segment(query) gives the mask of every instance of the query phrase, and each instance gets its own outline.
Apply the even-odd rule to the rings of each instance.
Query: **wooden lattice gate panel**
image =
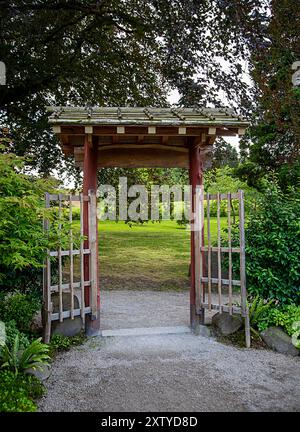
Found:
[[[250,348],[250,336],[249,313],[247,303],[246,278],[245,271],[245,244],[244,221],[244,194],[241,190],[237,193],[218,194],[205,194],[203,187],[198,187],[195,196],[195,207],[196,211],[195,218],[195,269],[196,291],[196,312],[201,315],[206,310],[217,310],[221,313],[239,314],[244,317],[246,346]],[[216,216],[216,239],[212,235],[212,207]],[[226,215],[226,227],[224,231],[221,226],[221,213]],[[238,287],[239,301],[234,305],[234,291]],[[217,301],[213,301],[213,285],[216,285],[216,295]],[[215,260],[211,260],[215,253]],[[238,260],[238,273],[236,270]],[[225,286],[227,293],[224,295]]]
[[[53,212],[57,212],[58,233],[63,232],[64,236],[68,236],[68,247],[63,247],[59,241],[57,250],[47,250],[47,256],[44,268],[43,299],[44,341],[48,343],[51,335],[51,322],[56,321],[63,322],[64,318],[74,320],[74,318],[80,315],[83,329],[85,326],[85,318],[86,314],[96,315],[97,311],[97,285],[96,281],[97,275],[97,222],[96,209],[97,203],[95,191],[89,191],[88,196],[81,195],[46,194],[45,199],[45,205],[47,209],[51,208]],[[83,247],[85,243],[84,232],[84,203],[88,203],[88,248]],[[79,220],[80,218],[79,230],[75,232],[74,227],[73,202],[79,204]],[[44,219],[44,229],[51,235],[51,224],[48,219]],[[75,271],[74,260],[77,256],[79,259],[76,276],[78,280],[75,281]],[[85,290],[89,286],[89,303],[86,304]],[[57,305],[57,310],[54,312],[53,303],[53,296],[56,295]],[[85,257],[89,256],[89,264],[85,269]],[[53,271],[55,268],[57,281],[53,282],[54,276]],[[69,276],[67,282],[62,279],[67,273]],[[67,257],[69,258],[68,263],[62,261]],[[88,278],[85,272],[87,268],[89,272]],[[67,228],[63,227],[64,222],[68,224]],[[57,260],[56,264],[52,264],[54,259]],[[76,299],[77,307],[75,304]]]

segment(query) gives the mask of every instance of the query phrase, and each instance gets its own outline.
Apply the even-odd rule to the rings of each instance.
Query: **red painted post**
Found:
[[[83,177],[83,192],[84,196],[88,196],[89,190],[97,191],[97,153],[98,155],[97,143],[94,138],[87,134],[85,135],[84,150]],[[88,315],[86,321],[86,331],[87,335],[94,335],[98,333],[100,329],[100,297],[99,274],[99,270],[98,255],[97,257],[97,263],[98,275],[96,283],[97,289],[97,298],[98,314],[97,319],[91,319]],[[83,218],[83,227],[84,235],[88,238],[89,227],[88,202],[84,201]],[[89,256],[84,256],[84,280],[86,281],[90,279]],[[90,306],[90,288],[86,286],[85,293],[85,305]],[[89,246],[88,240],[85,240],[84,244],[84,248],[88,248]],[[97,251],[98,249],[98,224],[97,227]]]
[[[196,186],[203,184],[203,164],[201,159],[200,150],[199,146],[196,146],[194,140],[191,140],[189,150],[189,170],[190,184],[192,187],[192,194],[191,198],[192,212],[196,211],[195,210],[194,205],[195,205],[194,198],[196,191]],[[190,284],[190,320],[191,328],[196,332],[199,330],[199,324],[204,324],[204,314],[202,311],[202,315],[196,314],[196,295],[195,272],[195,251],[194,247],[195,243],[195,238],[194,231],[191,231],[191,279]]]

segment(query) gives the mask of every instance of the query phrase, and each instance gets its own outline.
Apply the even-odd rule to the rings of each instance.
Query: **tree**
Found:
[[[229,143],[222,138],[223,137],[218,137],[215,142],[213,148],[211,156],[212,164],[212,168],[219,168],[227,166],[232,167],[238,166],[239,159],[237,150]]]
[[[248,46],[259,32],[266,15],[263,5],[268,1],[208,0],[149,0],[102,0],[98,1],[78,0],[38,0],[9,2],[0,0],[1,11],[0,20],[1,38],[0,57],[7,65],[7,85],[0,97],[0,120],[12,129],[13,134],[14,150],[19,155],[31,155],[33,166],[46,175],[55,167],[61,166],[62,154],[55,139],[49,129],[45,107],[50,104],[96,105],[167,105],[166,94],[170,88],[177,88],[181,95],[180,105],[191,105],[204,106],[211,102],[220,107],[222,101],[221,92],[225,93],[234,106],[245,109],[249,107],[248,87],[243,80],[243,65],[249,51]],[[230,68],[224,69],[221,59],[228,64]]]
[[[295,184],[300,182],[299,162],[300,150],[300,88],[293,87],[292,80],[292,63],[300,58],[299,30],[300,26],[300,10],[299,3],[292,0],[271,0],[270,19],[265,32],[262,36],[261,43],[252,51],[251,60],[252,68],[251,73],[255,86],[257,105],[253,115],[252,125],[247,139],[242,142],[242,150],[248,152],[251,162],[257,164],[261,169],[262,174],[272,170],[278,171],[284,188],[288,187],[286,171],[294,172],[288,177]]]

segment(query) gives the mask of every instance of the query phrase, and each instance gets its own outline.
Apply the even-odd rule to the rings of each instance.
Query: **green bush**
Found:
[[[36,411],[36,405],[33,401],[39,398],[45,393],[45,389],[41,382],[35,377],[30,375],[20,374],[16,375],[10,371],[4,370],[0,372],[0,412],[32,412]]]
[[[289,305],[281,308],[271,308],[265,316],[261,321],[258,326],[260,331],[264,330],[271,326],[280,326],[285,330],[288,335],[292,336],[295,331],[293,327],[294,323],[300,322],[300,306],[293,305]]]
[[[275,182],[266,184],[264,195],[259,198],[256,207],[248,214],[245,232],[246,240],[246,262],[247,288],[250,295],[258,295],[265,299],[277,299],[281,305],[288,304],[300,305],[300,201],[298,195],[292,190],[289,195],[284,195],[280,190]]]
[[[28,336],[18,330],[16,323],[14,320],[12,320],[5,323],[6,339],[6,344],[10,350],[12,348],[14,341],[17,335],[18,335],[20,343],[21,348],[26,348],[30,343]]]
[[[73,346],[81,345],[85,340],[86,339],[85,335],[82,333],[80,334],[75,336],[69,337],[62,335],[57,334],[53,336],[52,337],[50,343],[50,355],[52,356],[56,354],[57,352],[66,351],[70,349]]]
[[[268,322],[270,312],[274,309],[274,301],[273,299],[268,302],[261,298],[257,295],[255,298],[250,301],[248,305],[249,307],[249,316],[250,324],[253,331],[257,329],[261,331],[261,330],[265,328],[265,323]]]
[[[1,239],[0,246],[0,289],[11,291],[17,289],[23,291],[32,288],[41,291],[41,279],[43,263],[47,248],[56,249],[59,243],[64,244],[68,242],[67,230],[62,229],[60,234],[58,229],[57,212],[52,208],[45,210],[44,197],[45,192],[55,192],[56,183],[52,180],[43,179],[23,174],[25,160],[11,153],[7,153],[4,146],[0,144],[0,235]],[[51,232],[49,236],[43,229],[43,219],[45,214],[51,223]]]
[[[33,319],[35,315],[41,307],[39,299],[36,297],[28,294],[16,293],[9,293],[0,297],[0,319],[5,322],[14,321],[18,330],[22,332],[29,332]]]

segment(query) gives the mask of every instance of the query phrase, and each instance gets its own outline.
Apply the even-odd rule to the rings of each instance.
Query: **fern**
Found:
[[[2,368],[6,368],[13,371],[17,375],[19,371],[24,371],[28,369],[32,369],[34,370],[38,369],[42,370],[44,366],[48,365],[50,357],[48,354],[49,350],[49,346],[41,342],[41,338],[34,340],[30,345],[23,349],[20,345],[19,336],[17,333],[11,350],[10,351],[6,344],[3,348],[1,352]]]

